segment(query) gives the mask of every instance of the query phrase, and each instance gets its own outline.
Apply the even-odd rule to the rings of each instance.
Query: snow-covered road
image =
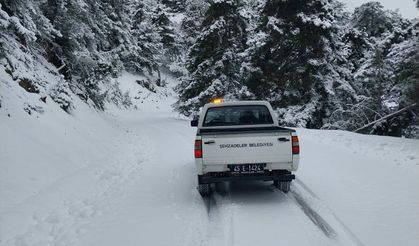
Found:
[[[355,245],[353,240],[328,212],[311,207],[310,202],[319,205],[300,185],[294,186],[291,194],[285,195],[273,188],[270,183],[257,182],[249,183],[235,183],[230,186],[225,184],[219,185],[211,198],[203,200],[196,191],[196,180],[192,154],[192,145],[195,131],[189,127],[187,121],[171,118],[168,113],[161,115],[150,115],[146,118],[127,120],[126,127],[141,136],[141,140],[147,147],[147,161],[143,162],[141,170],[129,186],[124,187],[123,194],[118,194],[118,199],[113,199],[114,204],[111,212],[92,222],[89,232],[82,237],[77,245],[121,245],[156,245],[257,245],[262,242],[284,244],[291,242],[298,245],[325,245],[339,243],[343,245]],[[315,210],[325,213],[325,217]]]
[[[123,116],[106,118],[111,126],[100,126],[95,133],[104,134],[99,140],[103,146],[99,151],[104,157],[94,159],[84,156],[86,163],[46,184],[30,195],[22,194],[22,199],[3,204],[0,214],[0,245],[77,245],[82,246],[147,245],[327,245],[394,245],[398,242],[404,245],[416,245],[419,241],[419,183],[418,179],[419,155],[419,141],[387,137],[367,136],[337,131],[318,131],[298,129],[301,140],[302,158],[296,181],[291,186],[292,191],[286,195],[263,182],[219,184],[210,198],[202,199],[196,189],[196,178],[193,161],[193,141],[196,130],[189,126],[189,122],[178,118],[172,113],[161,111],[128,113]],[[3,160],[13,161],[13,157],[5,151],[2,156]],[[6,122],[1,129],[13,128]],[[1,189],[2,194],[6,194],[6,189]]]

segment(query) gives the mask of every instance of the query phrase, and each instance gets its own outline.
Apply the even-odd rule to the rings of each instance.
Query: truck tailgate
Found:
[[[257,133],[230,134],[210,135],[202,135],[203,160],[206,165],[235,164],[266,163],[283,163],[292,162],[292,151],[291,132],[266,132],[262,133]]]

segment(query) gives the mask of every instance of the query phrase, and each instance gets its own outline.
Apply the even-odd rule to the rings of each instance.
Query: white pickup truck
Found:
[[[273,181],[274,185],[285,193],[290,190],[290,182],[296,177],[291,172],[297,170],[299,161],[299,143],[295,130],[280,127],[270,104],[264,101],[250,101],[222,102],[210,103],[205,105],[198,119],[191,120],[191,126],[198,127],[195,142],[195,163],[198,176],[198,189],[201,195],[208,195],[211,191],[210,184],[214,183],[228,181],[255,180]]]

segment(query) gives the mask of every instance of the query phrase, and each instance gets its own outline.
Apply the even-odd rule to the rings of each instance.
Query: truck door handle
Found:
[[[204,144],[212,144],[216,142],[213,140],[208,141],[204,142]]]
[[[283,137],[277,139],[282,142],[286,142],[291,141],[287,138]]]

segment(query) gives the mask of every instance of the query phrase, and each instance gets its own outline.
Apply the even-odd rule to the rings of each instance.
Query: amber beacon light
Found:
[[[211,103],[218,104],[225,102],[224,101],[224,99],[220,98],[215,98],[211,100]]]

